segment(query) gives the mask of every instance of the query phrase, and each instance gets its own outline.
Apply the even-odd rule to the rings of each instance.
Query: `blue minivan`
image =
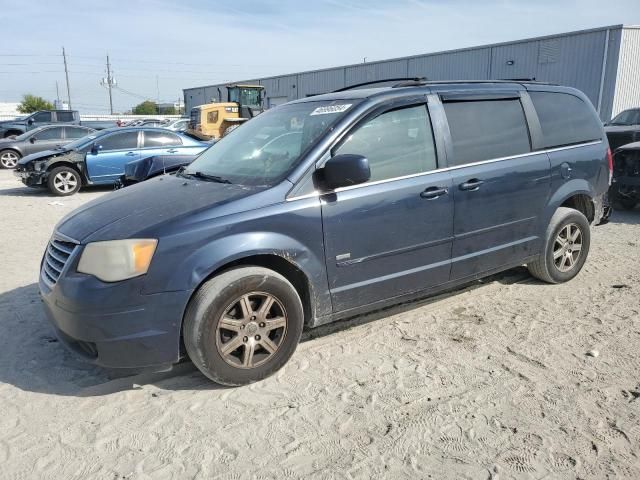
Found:
[[[178,361],[184,352],[208,378],[225,385],[242,385],[265,378],[283,366],[292,355],[304,329],[443,290],[509,268],[525,264],[536,278],[553,284],[575,278],[588,257],[591,225],[605,221],[609,212],[605,197],[611,180],[611,156],[601,122],[588,99],[575,89],[536,83],[500,81],[474,82],[440,82],[408,81],[393,87],[349,90],[302,99],[268,110],[228,135],[176,175],[166,175],[104,196],[72,212],[57,224],[43,258],[39,286],[48,316],[66,345],[90,361],[108,367],[166,367]]]

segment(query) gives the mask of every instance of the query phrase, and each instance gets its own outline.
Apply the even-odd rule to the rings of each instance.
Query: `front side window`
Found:
[[[564,146],[602,139],[602,127],[599,119],[593,110],[579,97],[569,94],[553,92],[529,92],[530,96],[538,116],[542,130],[545,148]]]
[[[450,129],[453,149],[453,158],[449,162],[450,166],[462,165],[492,159],[513,156],[531,151],[528,129],[523,109],[519,99],[502,99],[498,100],[458,101],[445,102],[443,105]]]
[[[99,140],[99,145],[101,145],[103,151],[133,149],[137,149],[138,139],[138,131],[117,133]]]
[[[55,127],[51,128],[45,129],[35,135],[36,140],[40,141],[41,140],[57,140],[62,138],[62,127]]]
[[[178,136],[170,133],[151,131],[145,131],[144,136],[144,147],[159,147],[175,145],[181,145],[181,141]]]
[[[371,181],[378,181],[431,171],[437,168],[437,164],[433,137],[430,123],[425,104],[413,107],[405,108],[384,113],[358,127],[333,153],[338,154],[357,154],[366,157],[369,161],[371,172]]]
[[[243,124],[209,148],[182,173],[187,176],[198,173],[219,177],[236,184],[270,186],[284,178],[297,164],[307,150],[341,118],[357,104],[360,100],[335,100],[326,101],[295,103],[264,112]]]
[[[51,122],[52,118],[51,116],[51,112],[39,112],[33,115],[35,116],[31,117],[33,118],[34,122]]]

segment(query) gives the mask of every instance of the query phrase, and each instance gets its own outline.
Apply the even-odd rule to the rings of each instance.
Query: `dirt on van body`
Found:
[[[74,208],[109,191],[90,191],[62,199],[21,186],[8,171],[0,171],[2,270],[0,277],[0,479],[147,478],[319,478],[367,479],[372,478],[640,478],[640,211],[613,214],[612,223],[594,229],[590,257],[581,275],[567,284],[552,286],[531,279],[524,269],[515,269],[435,299],[404,305],[309,332],[288,365],[270,379],[245,388],[221,388],[210,383],[188,362],[167,373],[114,372],[83,364],[61,346],[45,319],[37,291],[39,261],[55,222]]]

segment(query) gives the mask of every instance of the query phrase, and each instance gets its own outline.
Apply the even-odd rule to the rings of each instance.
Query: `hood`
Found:
[[[171,175],[164,175],[108,194],[92,201],[77,209],[62,219],[56,227],[57,231],[80,242],[132,238],[149,229],[187,214],[228,204],[233,201],[264,191],[267,187],[249,187],[188,179]]]
[[[0,121],[0,127],[11,125],[26,125],[26,122],[23,120],[16,119],[12,120],[8,120]]]
[[[73,149],[63,148],[52,150],[47,150],[31,154],[26,156],[19,160],[18,165],[23,166],[37,160],[42,160],[58,155],[68,153]]]
[[[640,142],[635,142],[627,144],[626,144],[622,146],[618,147],[616,151],[625,150],[640,150]]]

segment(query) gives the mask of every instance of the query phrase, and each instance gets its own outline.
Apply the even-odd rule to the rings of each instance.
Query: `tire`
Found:
[[[202,285],[190,301],[185,314],[183,329],[184,344],[190,359],[205,376],[217,383],[230,386],[244,385],[264,379],[279,370],[292,356],[299,342],[304,322],[303,306],[299,296],[292,284],[280,274],[262,267],[240,267],[219,274]],[[263,315],[261,308],[269,297],[273,298],[270,308]],[[243,310],[243,298],[248,300]]]
[[[630,198],[628,198],[616,197],[616,202],[622,209],[627,210],[633,210],[638,203],[638,201],[634,199]]]
[[[65,166],[61,166],[55,168],[50,171],[47,180],[47,185],[51,193],[58,196],[68,196],[77,192],[81,186],[81,177],[78,171],[73,168]]]
[[[559,207],[552,217],[546,232],[543,252],[537,259],[527,265],[529,272],[535,277],[545,282],[554,284],[566,282],[575,277],[581,270],[587,258],[590,245],[590,227],[587,218],[580,212],[571,208]],[[570,235],[574,240],[565,241],[563,240]],[[579,236],[574,232],[579,231]],[[579,244],[580,249],[576,250]]]
[[[241,125],[237,124],[232,124],[225,129],[222,135],[223,137],[227,135],[236,129]]]
[[[12,169],[16,167],[19,160],[20,160],[21,156],[19,153],[14,150],[7,149],[0,151],[0,168],[7,169]]]

